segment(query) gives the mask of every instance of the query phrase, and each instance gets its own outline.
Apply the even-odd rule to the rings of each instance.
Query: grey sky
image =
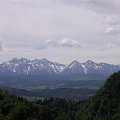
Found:
[[[120,6],[120,0],[60,0],[0,0],[0,62],[11,59],[13,57],[25,57],[31,59],[38,58],[40,59],[45,57],[51,60],[66,63],[68,63],[75,59],[82,62],[86,60],[91,59],[97,62],[107,62],[111,63],[120,64],[120,55],[119,57],[120,49]]]

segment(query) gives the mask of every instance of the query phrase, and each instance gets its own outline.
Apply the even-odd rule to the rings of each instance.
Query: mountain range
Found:
[[[19,58],[21,59],[15,58],[14,58],[9,61],[5,62],[4,61],[1,65],[0,63],[0,74],[6,74],[25,75],[48,75],[46,74],[55,75],[63,75],[80,74],[111,74],[115,72],[120,70],[120,65],[116,65],[105,63],[98,63],[94,62],[91,60],[89,60],[83,63],[81,63],[76,60],[75,60],[71,63],[67,65],[66,65],[59,63],[50,61],[45,58],[41,59],[29,60],[25,58]]]

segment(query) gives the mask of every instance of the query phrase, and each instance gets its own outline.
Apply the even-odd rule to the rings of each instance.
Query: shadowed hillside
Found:
[[[120,120],[120,72],[119,72],[117,73],[116,73],[109,77],[105,83],[105,85],[98,91],[96,95],[89,100],[79,112],[78,115],[78,120]]]

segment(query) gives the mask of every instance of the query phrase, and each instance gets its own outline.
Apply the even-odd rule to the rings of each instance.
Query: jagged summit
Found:
[[[86,63],[90,63],[88,64],[95,63],[91,60],[87,60]]]
[[[46,58],[43,58],[39,61],[47,62],[51,62]]]
[[[68,65],[68,67],[73,68],[71,67],[76,67],[81,66],[81,63],[76,60],[73,61],[73,62]]]
[[[30,60],[25,58],[14,58],[10,60],[1,64],[0,65],[0,74],[32,74],[63,74],[61,75],[68,74],[68,75],[75,74],[110,74],[115,72],[119,70],[120,70],[120,65],[113,65],[105,63],[97,63],[91,60],[86,61],[85,63],[81,63],[76,60],[67,65],[61,64],[62,63],[53,62],[45,58],[39,59]]]
[[[28,59],[24,58],[13,58],[8,62],[12,62],[23,61],[30,61]]]
[[[65,68],[62,72],[64,74],[79,74],[77,73],[81,74],[84,74],[84,68],[83,68],[81,63],[80,63],[76,60],[75,60],[67,66]]]
[[[89,60],[84,63],[83,64],[87,66],[91,67],[95,65],[97,65],[99,64],[91,60]]]
[[[75,60],[71,63],[80,63],[76,60]]]

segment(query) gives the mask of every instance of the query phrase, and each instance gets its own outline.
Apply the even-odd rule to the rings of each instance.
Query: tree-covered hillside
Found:
[[[49,111],[44,107],[46,106],[31,103],[21,97],[13,96],[15,95],[5,94],[1,93],[0,96],[0,120],[44,120],[49,119],[49,114],[47,112]]]
[[[96,95],[91,98],[84,106],[82,109],[80,109],[77,115],[77,119],[80,120],[120,120],[120,72],[119,72],[117,73],[116,73],[111,76],[107,80],[105,83],[105,85],[98,91]]]
[[[9,94],[6,92],[7,93],[3,93],[1,90],[0,97],[0,120],[75,120],[75,117],[76,113],[79,109],[82,102],[78,101],[74,101],[57,98],[53,98],[41,100],[37,100],[32,102],[28,101],[25,99],[24,98]]]

